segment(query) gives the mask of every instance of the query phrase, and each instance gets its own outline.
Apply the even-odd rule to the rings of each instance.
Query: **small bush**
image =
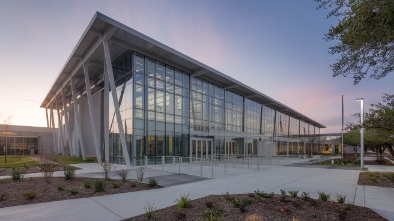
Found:
[[[305,200],[306,201],[310,200],[310,196],[309,193],[303,192],[301,195],[301,199]]]
[[[298,191],[296,190],[291,190],[293,191],[288,191],[291,197],[297,197],[298,195]]]
[[[252,203],[252,201],[247,199],[243,199],[242,202],[243,205],[251,205]]]
[[[121,186],[116,182],[112,182],[111,184],[113,188],[118,188]]]
[[[181,198],[176,200],[177,202],[177,207],[181,209],[189,208],[190,206],[190,202],[191,200],[188,193],[186,196],[186,193],[185,195],[181,195],[180,197]]]
[[[31,190],[29,191],[25,191],[23,194],[23,196],[26,198],[24,199],[31,200],[35,198],[37,194],[36,195],[36,191]]]
[[[245,221],[263,221],[263,218],[260,216],[256,214],[254,214],[247,216],[245,219]]]
[[[0,192],[0,201],[4,201],[6,198],[6,193],[2,192]]]
[[[105,191],[105,184],[103,180],[97,180],[97,182],[96,180],[94,184],[95,188],[95,192],[101,192]]]
[[[150,205],[148,202],[144,207],[145,212],[146,211],[145,215],[148,220],[150,220],[154,219],[154,215],[153,212],[154,212],[156,208],[155,209],[154,204]]]
[[[149,179],[148,186],[151,188],[157,187],[158,185],[158,183],[154,177],[150,178]]]
[[[203,212],[203,217],[208,221],[222,221],[223,219],[223,210],[219,209],[215,209],[213,210],[207,210]]]
[[[83,183],[84,188],[91,188],[92,183],[91,182],[90,180],[84,180]]]
[[[346,196],[343,196],[339,194],[337,194],[337,202],[341,204],[343,204],[345,202],[346,198]]]
[[[318,192],[319,196],[319,200],[326,201],[328,201],[330,198],[330,194],[327,194],[323,192]]]
[[[285,196],[286,195],[286,191],[284,189],[280,189],[280,195]]]
[[[176,220],[182,220],[186,219],[186,213],[185,213],[181,211],[176,211],[172,214],[174,214]]]
[[[102,162],[103,171],[105,180],[108,180],[106,181],[110,180],[109,174],[111,170],[112,164],[106,161],[103,164]]]
[[[76,176],[75,172],[75,168],[70,166],[64,166],[64,176],[65,180],[70,180],[75,178]]]
[[[123,169],[118,172],[120,173],[118,173],[121,178],[122,181],[126,181],[127,177],[129,171],[127,169]]]
[[[348,203],[344,205],[344,209],[345,211],[349,211],[351,209],[351,205],[352,204]]]
[[[23,180],[24,175],[23,171],[19,168],[12,168],[12,175],[11,173],[12,180],[17,181],[21,180],[22,178]]]
[[[135,188],[137,187],[137,182],[132,181],[130,184],[130,187]]]
[[[206,201],[205,204],[206,207],[209,208],[213,208],[213,202],[211,201]]]
[[[60,184],[57,186],[57,189],[59,192],[65,190],[64,185]]]
[[[53,163],[44,163],[39,166],[42,174],[45,180],[48,184],[51,183],[53,175],[55,168],[55,164]]]
[[[274,194],[273,192],[269,193],[267,193],[263,191],[259,192],[261,191],[257,190],[256,189],[255,194],[263,198],[271,198],[275,195]]]
[[[70,189],[70,193],[74,195],[77,195],[75,194],[79,193],[79,189],[77,187],[73,187]]]

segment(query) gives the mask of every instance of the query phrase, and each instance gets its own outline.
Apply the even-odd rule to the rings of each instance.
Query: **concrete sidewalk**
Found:
[[[158,189],[87,198],[44,203],[11,207],[0,209],[0,220],[13,220],[17,221],[28,220],[107,220],[120,220],[145,213],[144,206],[148,203],[159,209],[173,205],[180,195],[189,194],[194,199],[214,194],[221,194],[228,192],[233,194],[253,192],[258,189],[263,191],[279,193],[280,189],[291,190],[297,190],[301,193],[308,192],[314,198],[318,197],[317,191],[330,193],[333,201],[337,194],[345,195],[348,202],[374,209],[387,218],[394,221],[394,189],[356,185],[360,171],[352,170],[341,170],[309,167],[271,166],[260,167],[260,170],[228,167],[224,173],[224,167],[214,167],[214,179],[208,179],[195,176],[202,167],[196,166],[182,167],[181,173],[188,174],[189,181],[180,185],[172,185]],[[175,165],[167,165],[163,171],[161,166],[149,166],[146,172],[145,177],[157,177],[160,185],[160,179],[164,180],[171,176],[175,179],[184,177],[168,171],[178,171],[179,167]],[[82,169],[77,171],[77,176],[102,177],[100,164],[78,164]],[[210,177],[212,167],[203,166],[205,176]],[[135,176],[133,169],[129,176]],[[117,166],[117,171],[124,166]],[[115,177],[117,173],[110,173]]]

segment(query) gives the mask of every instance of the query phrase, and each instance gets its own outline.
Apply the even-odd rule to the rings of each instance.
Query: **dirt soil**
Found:
[[[102,179],[85,178],[79,177],[67,181],[62,177],[53,177],[51,182],[49,185],[42,176],[35,178],[25,178],[18,181],[14,181],[11,179],[0,179],[0,208],[19,205],[30,204],[54,201],[89,197],[105,195],[138,191],[150,189],[147,184],[138,183],[134,181],[124,181],[118,180],[104,181],[105,185],[105,191],[101,192],[95,192],[95,182]],[[33,191],[37,194],[34,199],[26,199],[24,193],[28,191]],[[88,188],[84,187],[84,182],[90,182],[92,187]],[[75,194],[71,193],[71,189],[77,190]],[[115,188],[114,186],[118,185],[119,187]]]
[[[33,173],[37,173],[41,172],[41,170],[39,166],[31,166],[27,167],[19,167],[15,169],[20,169],[24,174]],[[0,176],[11,176],[13,169],[14,168],[0,168]],[[62,171],[64,170],[63,166],[58,165],[54,165],[54,171]],[[79,168],[74,167],[74,168],[79,169]]]
[[[359,174],[358,185],[365,185],[374,186],[385,187],[394,188],[394,172],[363,172]]]
[[[368,208],[351,205],[349,210],[345,209],[346,205],[333,202],[325,202],[313,199],[303,200],[298,197],[294,198],[289,196],[284,197],[280,196],[275,196],[268,199],[260,197],[254,194],[242,194],[240,195],[232,195],[239,200],[249,200],[252,204],[244,206],[245,211],[241,211],[242,209],[235,207],[233,203],[225,199],[224,195],[218,195],[206,197],[191,201],[191,208],[179,209],[176,205],[153,212],[153,220],[161,220],[165,221],[172,220],[187,220],[191,221],[214,220],[237,221],[246,220],[246,217],[253,214],[258,214],[264,221],[271,220],[285,221],[294,220],[310,221],[321,220],[333,221],[338,220],[352,220],[356,221],[365,220],[375,221],[382,220],[387,220]],[[213,211],[223,211],[222,219],[207,219],[205,214],[213,213]],[[147,213],[139,216],[127,219],[129,221],[139,221],[148,220]],[[207,208],[207,202],[213,202],[213,208]],[[257,219],[249,219],[252,220],[259,220]]]
[[[368,160],[364,161],[364,164],[367,165],[373,165],[388,166],[394,166],[394,164],[389,161],[385,159],[384,162],[384,164],[379,164],[381,163],[376,162],[376,160]]]

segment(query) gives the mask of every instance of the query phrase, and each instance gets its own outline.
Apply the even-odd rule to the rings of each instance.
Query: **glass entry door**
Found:
[[[225,158],[228,159],[231,157],[229,156],[233,156],[237,155],[238,151],[237,143],[234,141],[226,141],[225,144],[226,144],[225,147]]]
[[[213,139],[209,138],[201,138],[191,137],[190,153],[190,157],[193,161],[197,161],[208,160],[210,156],[213,152]]]

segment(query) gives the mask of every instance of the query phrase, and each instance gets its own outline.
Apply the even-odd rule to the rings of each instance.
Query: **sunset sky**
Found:
[[[384,93],[393,93],[394,73],[381,80],[367,79],[357,85],[353,85],[353,79],[341,77],[333,78],[329,65],[334,62],[336,57],[328,53],[328,49],[332,42],[326,42],[323,38],[329,27],[337,22],[335,19],[325,20],[327,11],[316,9],[317,4],[311,0],[296,1],[292,0],[249,0],[245,1],[219,0],[198,1],[194,0],[95,1],[81,0],[76,1],[28,0],[24,1],[12,0],[0,0],[0,25],[1,29],[0,42],[0,122],[12,115],[12,125],[46,126],[45,110],[39,107],[77,42],[96,11],[100,12],[227,75],[232,77],[319,122],[326,126],[320,133],[340,132],[341,124],[341,95],[345,96],[345,122],[353,122],[358,119],[349,115],[360,111],[360,103],[354,100],[362,96],[365,100],[365,109],[369,108],[369,104],[379,102]]]

